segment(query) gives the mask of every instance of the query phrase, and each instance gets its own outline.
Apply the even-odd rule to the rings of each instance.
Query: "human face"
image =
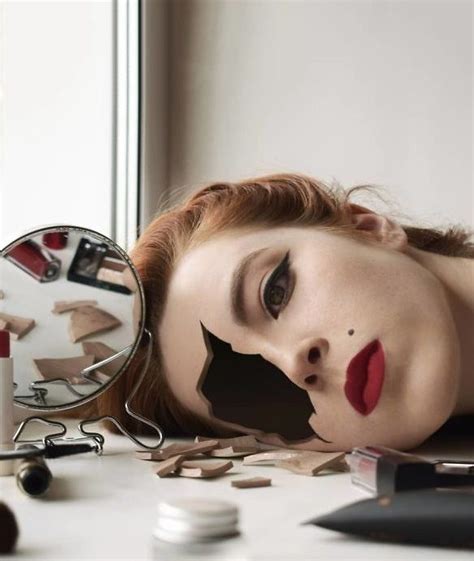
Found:
[[[325,451],[350,449],[355,446],[380,444],[400,449],[410,448],[422,442],[446,421],[454,409],[459,381],[459,344],[451,311],[442,284],[434,275],[410,256],[405,243],[382,228],[372,234],[373,223],[367,224],[368,241],[309,227],[284,227],[235,231],[222,234],[185,253],[173,272],[159,334],[164,360],[164,373],[174,396],[185,407],[219,427],[255,434],[262,441],[270,444]],[[315,411],[308,421],[316,436],[302,442],[290,442],[279,435],[262,432],[258,426],[245,426],[218,420],[199,387],[209,365],[209,353],[204,340],[201,325],[230,345],[236,353],[260,355],[286,375],[291,382],[307,393]],[[232,281],[239,264],[253,254],[242,283],[242,309],[246,319],[243,323],[234,316],[231,303]],[[378,350],[375,374],[367,373],[367,358],[362,363],[364,389],[357,389],[357,376],[348,378],[348,366],[360,360],[354,357],[370,344],[369,350]],[[273,291],[264,288],[270,277],[275,281]],[[280,273],[276,280],[272,274],[277,268]]]

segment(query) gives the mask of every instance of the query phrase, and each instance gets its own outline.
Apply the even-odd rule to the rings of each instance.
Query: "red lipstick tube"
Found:
[[[8,331],[0,330],[0,452],[5,451],[13,450],[13,432],[14,428],[13,421],[13,360],[10,356],[10,335]],[[0,476],[11,475],[14,470],[14,464],[13,460],[2,460],[0,463]]]
[[[12,248],[5,257],[40,282],[48,282],[56,280],[59,276],[61,268],[61,261],[35,241],[28,240]]]

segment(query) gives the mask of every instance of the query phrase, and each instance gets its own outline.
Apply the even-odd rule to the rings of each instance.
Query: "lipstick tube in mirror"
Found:
[[[27,240],[11,249],[6,256],[7,259],[26,272],[40,282],[50,282],[55,280],[59,277],[61,268],[61,261],[53,255],[45,248],[33,240]]]

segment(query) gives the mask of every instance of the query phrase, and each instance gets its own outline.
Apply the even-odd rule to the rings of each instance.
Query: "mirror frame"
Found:
[[[117,381],[123,374],[129,366],[134,357],[142,339],[145,327],[146,310],[144,289],[139,275],[129,256],[116,242],[104,235],[91,229],[83,227],[71,225],[58,224],[39,227],[28,232],[15,239],[0,250],[0,258],[5,258],[5,254],[11,249],[17,245],[26,241],[37,235],[53,232],[67,232],[71,230],[77,231],[87,235],[93,235],[102,242],[113,245],[114,250],[116,250],[130,268],[134,275],[137,282],[137,292],[139,296],[141,308],[141,316],[138,325],[137,331],[131,352],[121,369],[117,372],[113,378],[102,386],[95,392],[69,404],[53,406],[44,406],[32,405],[21,402],[14,399],[14,405],[28,410],[48,412],[59,412],[73,409],[83,405],[95,399],[103,393]]]

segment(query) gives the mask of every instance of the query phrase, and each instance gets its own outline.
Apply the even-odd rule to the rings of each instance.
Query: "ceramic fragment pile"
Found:
[[[213,439],[197,436],[194,443],[186,444],[175,443],[155,451],[136,451],[136,458],[147,461],[157,462],[158,466],[154,466],[154,471],[160,478],[174,476],[197,478],[213,478],[218,477],[230,471],[234,463],[228,458],[243,458],[242,466],[271,465],[286,469],[297,474],[313,476],[324,471],[341,472],[347,471],[347,465],[345,461],[345,452],[334,452],[330,453],[289,449],[262,450],[262,445],[252,436],[242,436],[233,438]],[[231,486],[237,488],[250,488],[271,486],[271,479],[267,477],[252,477],[231,481]],[[227,458],[227,460],[216,460],[216,458]]]

